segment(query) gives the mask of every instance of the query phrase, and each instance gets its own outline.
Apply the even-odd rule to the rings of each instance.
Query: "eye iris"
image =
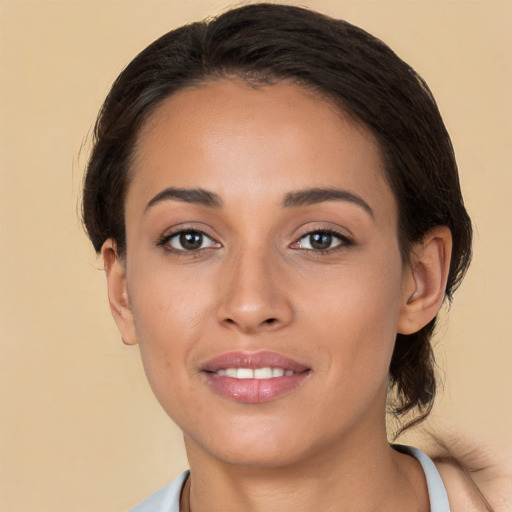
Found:
[[[188,232],[186,233],[181,233],[179,237],[179,241],[182,247],[186,250],[191,250],[198,249],[201,247],[203,240],[203,236],[201,233],[193,232]]]
[[[328,249],[332,243],[332,235],[328,233],[315,233],[310,236],[310,243],[312,248],[322,250]]]

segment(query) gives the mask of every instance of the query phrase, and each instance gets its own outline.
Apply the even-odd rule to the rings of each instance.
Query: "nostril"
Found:
[[[266,320],[263,323],[270,325],[274,324],[277,320],[276,318],[270,318]]]

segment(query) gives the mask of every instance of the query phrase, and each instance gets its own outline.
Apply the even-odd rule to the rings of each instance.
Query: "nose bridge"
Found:
[[[281,284],[282,271],[278,255],[267,249],[259,247],[248,247],[237,252],[230,261],[225,271],[225,287],[219,310],[219,320],[227,325],[235,326],[243,332],[251,332],[279,328],[289,323],[293,315],[291,304]]]

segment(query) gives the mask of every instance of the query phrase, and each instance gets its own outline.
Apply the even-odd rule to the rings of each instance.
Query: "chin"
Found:
[[[291,425],[279,420],[267,418],[263,421],[255,421],[253,417],[250,421],[231,421],[229,425],[209,425],[208,432],[185,433],[185,442],[188,452],[194,452],[198,451],[226,464],[244,467],[280,468],[295,465],[302,461],[309,460],[319,453],[324,453],[329,443],[328,439],[319,439],[312,430],[312,425],[297,424]]]
[[[273,443],[265,444],[260,442],[257,446],[249,446],[244,443],[239,443],[235,441],[228,448],[224,447],[216,449],[212,446],[211,451],[211,455],[218,460],[226,464],[239,467],[262,468],[281,468],[295,465],[307,457],[308,450],[303,446],[298,446],[282,445],[278,447]]]

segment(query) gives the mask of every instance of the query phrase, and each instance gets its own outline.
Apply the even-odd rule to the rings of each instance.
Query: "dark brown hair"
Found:
[[[335,102],[341,110],[371,130],[377,139],[384,159],[387,179],[397,201],[399,213],[398,235],[403,259],[407,262],[412,244],[420,241],[434,226],[447,225],[452,232],[453,246],[446,296],[449,300],[465,274],[471,258],[471,222],[464,207],[452,145],[431,92],[421,77],[380,40],[343,20],[336,20],[303,8],[272,4],[254,4],[231,10],[215,18],[181,27],[162,36],[138,55],[118,77],[104,103],[95,125],[93,147],[85,177],[83,197],[83,221],[97,253],[107,238],[114,238],[121,256],[125,256],[124,200],[130,177],[130,164],[141,127],[162,100],[182,88],[216,78],[231,77],[253,84],[271,84],[283,80],[293,81]],[[431,411],[436,387],[431,339],[436,322],[436,318],[418,332],[410,335],[398,334],[390,368],[390,380],[395,392],[390,404],[398,418],[417,407],[419,414],[414,423],[424,418]]]

